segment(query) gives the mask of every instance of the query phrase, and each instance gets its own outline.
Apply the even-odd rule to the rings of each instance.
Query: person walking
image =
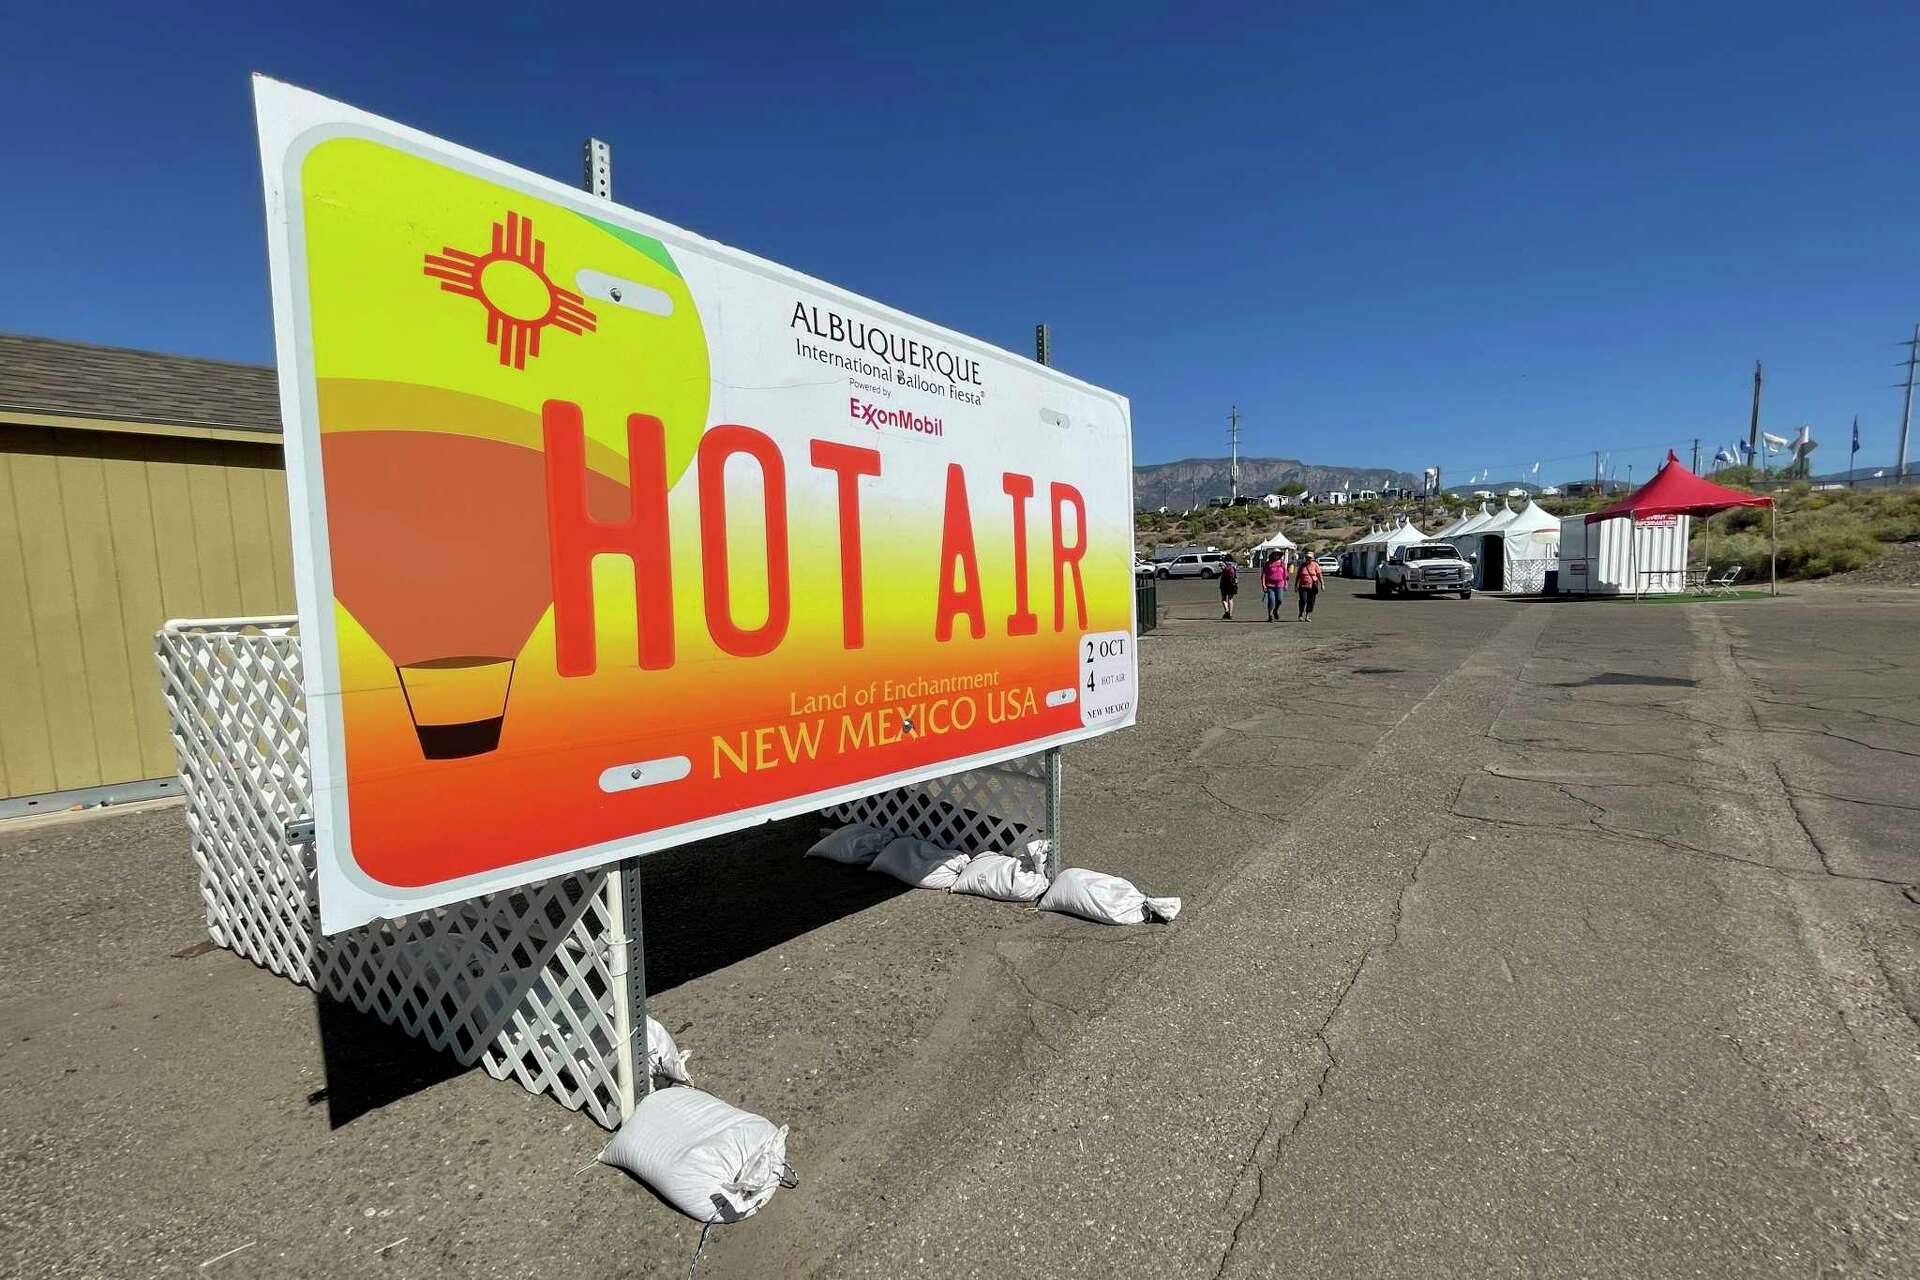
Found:
[[[1237,565],[1230,559],[1222,561],[1219,582],[1220,594],[1223,608],[1222,619],[1230,621],[1233,617],[1234,602],[1239,588],[1239,573]]]
[[[1315,600],[1320,590],[1323,577],[1321,568],[1314,556],[1303,553],[1296,573],[1295,582],[1298,605],[1298,621],[1311,621]]]
[[[1262,580],[1268,623],[1276,622],[1284,602],[1284,591],[1288,574],[1284,551],[1273,551],[1262,570]]]

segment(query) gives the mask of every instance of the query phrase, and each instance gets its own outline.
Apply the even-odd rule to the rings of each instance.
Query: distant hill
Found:
[[[1240,459],[1240,494],[1256,496],[1272,493],[1297,493],[1303,489],[1318,491],[1336,489],[1349,480],[1353,489],[1393,486],[1418,487],[1419,476],[1391,469],[1309,465],[1293,459],[1244,457]],[[1135,466],[1134,484],[1136,508],[1152,509],[1164,506],[1177,510],[1203,505],[1211,498],[1230,494],[1231,460],[1227,458],[1207,458]]]

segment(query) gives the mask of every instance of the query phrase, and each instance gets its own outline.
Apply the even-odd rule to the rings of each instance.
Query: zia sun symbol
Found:
[[[550,325],[575,335],[596,330],[596,320],[580,295],[555,284],[545,272],[545,242],[534,237],[532,220],[509,210],[504,223],[493,222],[491,250],[481,255],[447,245],[440,253],[425,255],[424,275],[441,280],[440,289],[480,301],[487,315],[486,341],[498,348],[500,365],[523,371],[528,357],[540,355],[541,332]]]

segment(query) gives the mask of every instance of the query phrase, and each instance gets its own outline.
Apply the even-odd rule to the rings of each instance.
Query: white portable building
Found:
[[[1588,523],[1580,514],[1560,519],[1557,591],[1569,594],[1676,594],[1683,593],[1692,516],[1682,514],[1610,519]]]

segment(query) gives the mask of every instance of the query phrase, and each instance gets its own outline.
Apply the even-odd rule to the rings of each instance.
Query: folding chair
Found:
[[[1735,584],[1741,577],[1744,567],[1736,565],[1729,568],[1717,577],[1710,578],[1705,585],[1710,594],[1731,594]]]

